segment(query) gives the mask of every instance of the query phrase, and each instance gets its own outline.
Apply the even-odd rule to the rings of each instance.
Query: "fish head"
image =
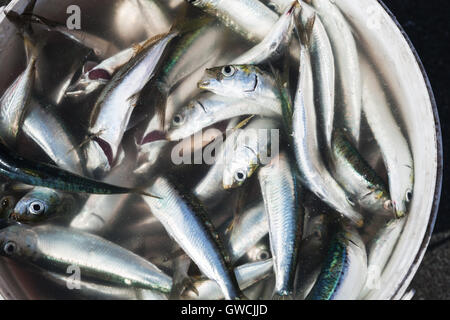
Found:
[[[259,243],[253,247],[248,250],[246,254],[249,260],[252,262],[264,261],[271,258],[272,257],[271,252],[269,246],[265,243]]]
[[[24,225],[18,224],[14,224],[1,230],[0,231],[0,255],[3,256],[14,258],[32,257],[36,247],[37,243],[37,236],[35,232],[29,227]]]
[[[240,152],[236,152],[232,158],[232,160],[228,162],[225,156],[225,165],[223,175],[223,187],[227,190],[236,188],[242,186],[254,173],[258,166],[257,162],[254,159],[253,154],[249,154],[245,149]]]
[[[199,89],[210,91],[216,94],[235,97],[245,97],[252,94],[258,87],[259,79],[261,79],[262,72],[258,67],[251,65],[225,65],[227,66],[216,67],[206,70],[206,75],[198,84]]]
[[[170,141],[177,141],[189,137],[204,128],[214,123],[213,119],[213,115],[209,111],[207,101],[206,99],[198,99],[190,102],[187,106],[183,108],[176,114],[172,118],[169,130],[167,134],[167,139]]]
[[[55,213],[62,204],[61,198],[55,190],[44,188],[36,188],[35,190],[31,191],[26,195],[19,200],[16,205],[11,215],[11,218],[17,221],[26,223],[27,222],[36,222],[41,220]]]

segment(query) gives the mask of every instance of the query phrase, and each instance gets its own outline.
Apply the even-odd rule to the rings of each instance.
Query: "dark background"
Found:
[[[435,96],[441,122],[443,138],[444,151],[448,149],[450,141],[448,121],[450,117],[448,113],[449,109],[450,61],[450,1],[446,0],[383,0],[386,5],[396,17],[407,33],[421,58],[429,77]],[[415,299],[450,299],[450,259],[450,216],[449,212],[450,202],[445,196],[449,186],[449,179],[444,174],[441,203],[432,239],[430,245],[422,263],[410,287],[416,290]],[[0,0],[0,6],[5,5],[10,0]],[[444,157],[444,172],[446,172],[446,163]]]

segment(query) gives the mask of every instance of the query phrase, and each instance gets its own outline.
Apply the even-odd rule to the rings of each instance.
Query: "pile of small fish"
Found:
[[[409,147],[391,108],[367,95],[359,61],[357,39],[344,14],[332,0],[293,1],[289,0],[190,0],[177,2],[175,19],[160,0],[135,0],[150,7],[151,20],[168,27],[166,31],[125,49],[84,30],[72,30],[35,12],[35,0],[31,0],[23,13],[6,12],[7,19],[15,25],[25,42],[27,66],[0,98],[0,173],[5,181],[2,186],[0,244],[0,254],[16,261],[66,292],[70,268],[78,268],[81,274],[76,290],[70,292],[72,298],[123,299],[363,299],[372,289],[365,283],[371,259],[383,267],[400,231],[391,232],[404,222],[413,189],[413,161]],[[361,153],[363,118],[378,146],[385,169],[376,171]],[[207,164],[199,158],[212,149],[215,161]],[[56,46],[60,47],[59,55],[48,54]],[[64,51],[72,53],[72,59],[64,59]],[[63,73],[51,66],[64,66]]]

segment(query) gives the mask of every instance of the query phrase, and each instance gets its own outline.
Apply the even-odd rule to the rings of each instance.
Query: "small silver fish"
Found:
[[[365,247],[358,234],[352,227],[345,227],[337,231],[332,240],[329,247],[326,259],[316,283],[307,297],[310,300],[353,300],[358,297],[365,283],[367,275],[367,259]]]
[[[294,150],[300,175],[300,180],[304,186],[313,192],[317,196],[341,214],[361,226],[363,222],[361,214],[355,210],[354,205],[351,199],[330,174],[326,167],[322,157],[319,145],[317,128],[316,123],[315,105],[311,62],[309,50],[302,44],[301,46],[299,80],[294,104],[293,125],[293,138]]]
[[[286,153],[282,152],[278,156],[273,158],[269,164],[261,168],[258,175],[265,206],[265,209],[268,216],[270,244],[272,254],[274,262],[274,269],[276,281],[274,292],[275,297],[285,297],[293,295],[294,285],[294,280],[297,262],[298,246],[303,226],[303,210],[300,205],[299,187],[294,170]]]
[[[173,117],[170,129],[167,134],[168,140],[174,141],[183,139],[189,137],[205,128],[221,121],[245,115],[257,115],[275,118],[281,118],[281,108],[272,104],[266,105],[262,105],[253,101],[219,96],[212,94],[206,94],[191,102]]]
[[[156,67],[169,42],[176,36],[176,33],[172,33],[155,39],[149,39],[138,54],[118,71],[111,80],[104,88],[93,108],[90,117],[90,122],[88,134],[89,141],[85,148],[86,151],[89,156],[87,165],[89,171],[102,171],[100,174],[107,172],[111,169],[117,157],[118,149],[141,90],[155,74]],[[100,156],[92,156],[97,153]]]
[[[202,208],[198,205],[190,204],[186,200],[187,194],[183,191],[178,191],[173,183],[169,182],[166,178],[158,177],[152,186],[147,189],[158,194],[162,198],[155,201],[149,197],[144,198],[153,213],[162,223],[169,234],[200,269],[206,277],[214,281],[218,284],[226,299],[237,299],[241,298],[241,293],[234,275],[232,271],[228,260],[228,256],[224,251],[219,239]]]
[[[121,286],[154,290],[164,293],[168,293],[172,285],[172,280],[155,266],[149,262],[127,250],[97,236],[75,230],[52,225],[43,225],[32,227],[21,225],[13,225],[0,231],[0,254],[4,256],[40,267],[45,268],[49,271],[66,271],[68,266],[78,266],[82,275],[86,277],[104,281]]]
[[[263,40],[266,35],[269,34],[278,19],[277,14],[272,11],[258,0],[186,0],[187,2],[219,18],[224,24],[226,26],[231,28],[243,36],[250,41],[255,42]]]
[[[281,56],[288,46],[294,29],[294,21],[299,11],[299,3],[297,0],[293,2],[291,0],[291,6],[287,8],[285,12],[283,12],[277,22],[273,27],[269,34],[267,34],[261,42],[231,62],[232,65],[253,64],[259,64],[276,59]]]

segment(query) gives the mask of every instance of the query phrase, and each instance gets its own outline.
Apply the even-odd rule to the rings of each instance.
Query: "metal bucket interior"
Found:
[[[442,152],[440,127],[434,99],[428,80],[418,56],[401,28],[382,3],[375,0],[335,0],[355,30],[356,39],[363,45],[369,43],[377,43],[378,49],[374,54],[375,59],[382,60],[383,64],[377,67],[380,74],[392,84],[392,90],[398,110],[398,116],[404,124],[404,129],[413,154],[415,179],[414,192],[415,196],[410,205],[410,211],[399,239],[387,263],[382,269],[380,286],[369,294],[371,299],[400,299],[405,292],[421,261],[430,238],[436,216],[440,193],[442,174]],[[115,0],[40,0],[35,11],[48,18],[60,21],[60,17],[67,16],[66,9],[71,4],[79,5],[83,13],[88,15],[87,24],[82,26],[90,31],[108,30],[103,36],[115,42],[121,48],[141,40],[145,31],[139,22],[143,18],[135,1]],[[4,91],[23,69],[25,64],[22,40],[16,35],[16,29],[5,18],[4,14],[0,12],[0,69],[2,73],[0,80],[0,92]],[[25,269],[7,259],[0,259],[0,295],[7,299],[27,299],[50,298],[42,295],[39,289],[47,284],[35,282],[34,276]],[[6,8],[22,13],[27,1],[14,0]],[[120,24],[124,17],[128,17],[126,25]]]

